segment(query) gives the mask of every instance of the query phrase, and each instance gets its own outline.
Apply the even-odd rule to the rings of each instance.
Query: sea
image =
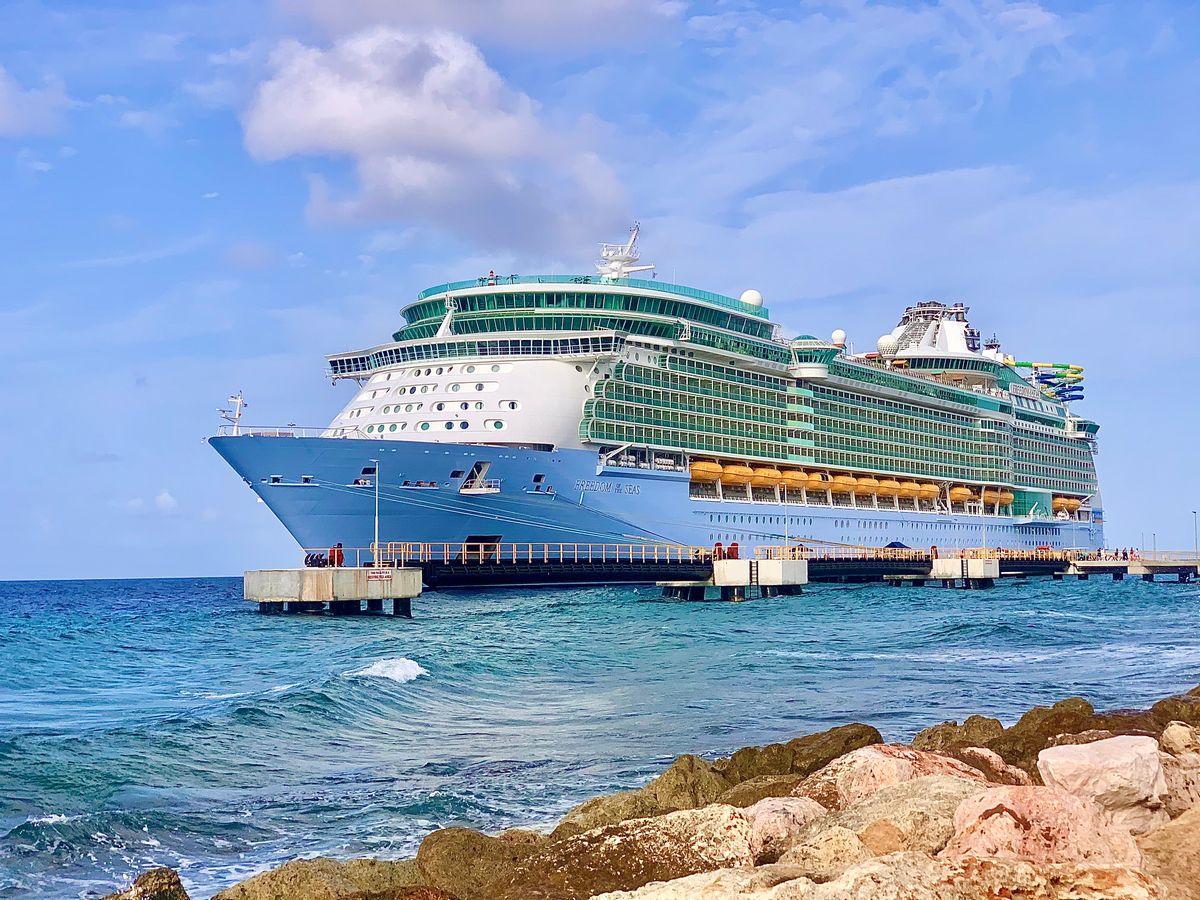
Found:
[[[430,829],[457,824],[493,831],[512,826],[545,827],[588,796],[641,785],[682,752],[710,757],[855,721],[873,723],[888,739],[907,740],[925,726],[979,712],[1011,722],[1030,706],[1082,694],[1102,708],[1134,707],[1200,684],[1200,587],[1140,581],[1006,580],[992,590],[969,591],[872,585],[812,585],[800,596],[732,604],[664,602],[653,587],[538,588],[428,593],[414,602],[415,618],[263,615],[241,598],[241,579],[0,582],[0,898],[95,898],[155,865],[175,866],[195,899],[297,856],[407,858]]]

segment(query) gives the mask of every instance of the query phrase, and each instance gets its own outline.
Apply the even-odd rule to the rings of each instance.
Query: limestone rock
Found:
[[[761,847],[756,863],[773,863],[788,849],[802,831],[812,822],[826,815],[827,810],[815,801],[806,797],[769,797],[742,810],[752,827],[756,841]]]
[[[874,858],[850,868],[835,880],[817,886],[803,880],[786,881],[764,896],[770,900],[981,900],[985,898],[1019,900],[1162,900],[1162,894],[1151,877],[1133,867],[1087,863],[1073,863],[1036,866],[1024,861],[970,858],[951,860],[910,852]]]
[[[977,797],[964,800],[954,815],[955,834],[940,855],[948,859],[961,859],[965,857],[993,857],[1021,859],[1038,865],[1073,862],[1138,866],[1142,859],[1133,838],[1126,829],[1111,824],[1097,803],[1057,787],[1028,786],[992,787]]]
[[[1185,753],[1177,755],[1162,753],[1160,759],[1163,769],[1166,786],[1165,809],[1170,818],[1176,818],[1192,808],[1200,805],[1200,753]]]
[[[693,875],[665,882],[655,882],[633,891],[618,891],[597,895],[591,900],[698,900],[731,900],[735,898],[766,898],[776,885],[793,881],[799,877],[794,867],[776,864],[762,866],[752,869],[727,869]]]
[[[594,828],[634,818],[644,818],[684,809],[693,809],[712,803],[731,786],[731,782],[716,772],[711,764],[695,755],[684,755],[675,760],[670,767],[642,788],[590,799],[571,810],[550,835],[551,839],[556,840]]]
[[[1176,756],[1188,753],[1200,753],[1200,728],[1195,728],[1182,722],[1174,721],[1166,725],[1159,738],[1160,749],[1164,752]]]
[[[422,876],[413,861],[388,861],[361,859],[339,862],[325,857],[306,860],[297,860],[255,876],[215,895],[214,900],[291,900],[302,897],[306,900],[368,900],[422,885]]]
[[[801,875],[815,882],[824,882],[834,879],[851,866],[870,858],[874,855],[853,830],[837,825],[824,825],[789,849],[780,859],[779,864],[799,871]]]
[[[102,900],[190,900],[177,872],[169,868],[161,867],[146,871],[137,877],[128,889],[110,894]]]
[[[1004,729],[999,720],[978,715],[971,715],[960,725],[954,721],[947,721],[919,732],[914,738],[911,745],[913,749],[940,752],[957,747],[983,745],[1001,735]]]
[[[714,770],[723,776],[733,785],[765,775],[809,775],[840,756],[859,748],[882,742],[882,738],[877,729],[860,722],[793,739],[784,744],[773,744],[762,747],[748,747],[737,751],[729,757],[717,760],[713,765]]]
[[[803,781],[794,791],[795,795],[810,797],[830,810],[840,810],[867,797],[882,788],[928,775],[947,775],[986,784],[986,780],[981,772],[956,759],[899,745],[878,744],[853,751],[835,760]]]
[[[1091,729],[1077,733],[1059,734],[1048,739],[1047,746],[1051,747],[1058,746],[1086,744],[1115,737],[1115,733],[1106,729]]]
[[[1038,770],[1045,785],[1059,787],[1078,796],[1094,800],[1109,816],[1114,823],[1126,827],[1136,835],[1164,824],[1169,819],[1165,806],[1167,786],[1156,739],[1143,736],[1118,736],[1088,744],[1051,747],[1040,752],[1038,759]]]
[[[988,747],[999,755],[1009,764],[1024,770],[1032,775],[1036,772],[1037,754],[1048,745],[1051,739],[1061,734],[1079,733],[1093,727],[1094,707],[1084,699],[1076,697],[1060,701],[1051,707],[1035,707],[1024,714],[1017,722],[998,737],[988,743]]]
[[[749,779],[733,786],[719,796],[716,802],[739,807],[747,807],[767,797],[786,797],[791,795],[793,791],[806,777],[802,775],[765,775]]]
[[[536,845],[546,840],[546,835],[533,829],[515,828],[508,828],[494,835],[498,840],[509,843],[528,844]]]
[[[1191,726],[1200,726],[1200,694],[1195,688],[1184,695],[1167,698],[1159,701],[1151,706],[1151,713],[1157,721],[1164,726],[1173,721],[1179,721]]]
[[[492,900],[491,885],[510,874],[537,850],[536,846],[524,843],[500,840],[466,828],[452,827],[431,832],[421,843],[416,860],[420,875],[420,883],[439,888],[464,900]]]
[[[698,873],[727,868],[751,868],[761,851],[751,825],[742,810],[723,805],[711,805],[701,809],[680,811],[652,818],[628,820],[541,845],[511,873],[489,886],[488,900],[580,900],[608,891],[633,890],[655,881],[667,881]]]
[[[815,823],[801,838],[806,840],[813,831],[833,825],[850,829],[875,856],[905,850],[920,850],[933,853],[942,849],[954,833],[954,814],[964,800],[982,795],[987,787],[977,781],[950,776],[936,775],[918,778],[883,788],[864,799]]]
[[[1145,857],[1144,869],[1159,880],[1166,887],[1168,900],[1200,900],[1200,807],[1195,807],[1167,825],[1138,838],[1138,843]]]
[[[1026,785],[1032,784],[1031,776],[1023,770],[1009,765],[995,752],[982,747],[967,746],[948,749],[942,753],[957,759],[978,770],[993,784]]]

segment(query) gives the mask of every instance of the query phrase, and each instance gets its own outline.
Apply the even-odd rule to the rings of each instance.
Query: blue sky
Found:
[[[755,286],[789,331],[826,334],[841,326],[863,347],[891,328],[905,304],[928,297],[969,303],[976,325],[1016,355],[1085,364],[1089,396],[1078,410],[1101,421],[1101,473],[1112,545],[1191,546],[1193,508],[1198,508],[1200,286],[1200,13],[1194,3],[876,2],[751,3],[734,0],[263,0],[259,2],[7,2],[0,6],[0,374],[3,578],[239,573],[244,568],[294,562],[290,538],[203,441],[230,391],[246,390],[252,422],[324,425],[347,399],[348,385],[328,385],[322,355],[377,343],[394,329],[401,307],[424,285],[485,272],[589,271],[596,242],[620,238],[633,218],[642,220],[644,253],[666,278],[734,294]]]

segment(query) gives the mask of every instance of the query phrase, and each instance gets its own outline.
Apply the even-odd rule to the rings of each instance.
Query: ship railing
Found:
[[[243,436],[297,438],[326,437],[360,437],[364,436],[357,426],[320,427],[288,425],[280,426],[269,426],[224,424],[218,427],[216,436]]]
[[[931,548],[927,549],[856,546],[809,546],[803,543],[775,546],[761,546],[755,549],[755,557],[762,559],[853,560],[926,561],[936,556],[940,558],[997,559],[1008,561],[1067,561],[1083,555],[1075,551],[1053,550],[1030,550],[995,548]]]
[[[1166,562],[1178,561],[1193,562],[1200,560],[1200,553],[1195,549],[1190,550],[1138,550],[1139,558],[1143,560]]]

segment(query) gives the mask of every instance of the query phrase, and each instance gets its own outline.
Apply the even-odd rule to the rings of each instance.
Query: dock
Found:
[[[757,547],[752,557],[739,558],[727,549],[670,544],[516,543],[455,543],[393,542],[366,548],[346,548],[333,566],[326,551],[306,550],[304,568],[246,571],[243,595],[264,613],[389,614],[411,618],[413,601],[426,589],[633,584],[658,586],[668,599],[738,601],[800,593],[807,584],[884,582],[895,587],[937,585],[948,588],[987,589],[1003,578],[1049,577],[1057,580],[1106,576],[1118,581],[1135,576],[1149,583],[1171,575],[1176,583],[1189,583],[1200,574],[1200,560],[1195,553],[1163,552],[1118,559],[1114,555],[1072,551],[973,549],[954,550],[793,545]]]

